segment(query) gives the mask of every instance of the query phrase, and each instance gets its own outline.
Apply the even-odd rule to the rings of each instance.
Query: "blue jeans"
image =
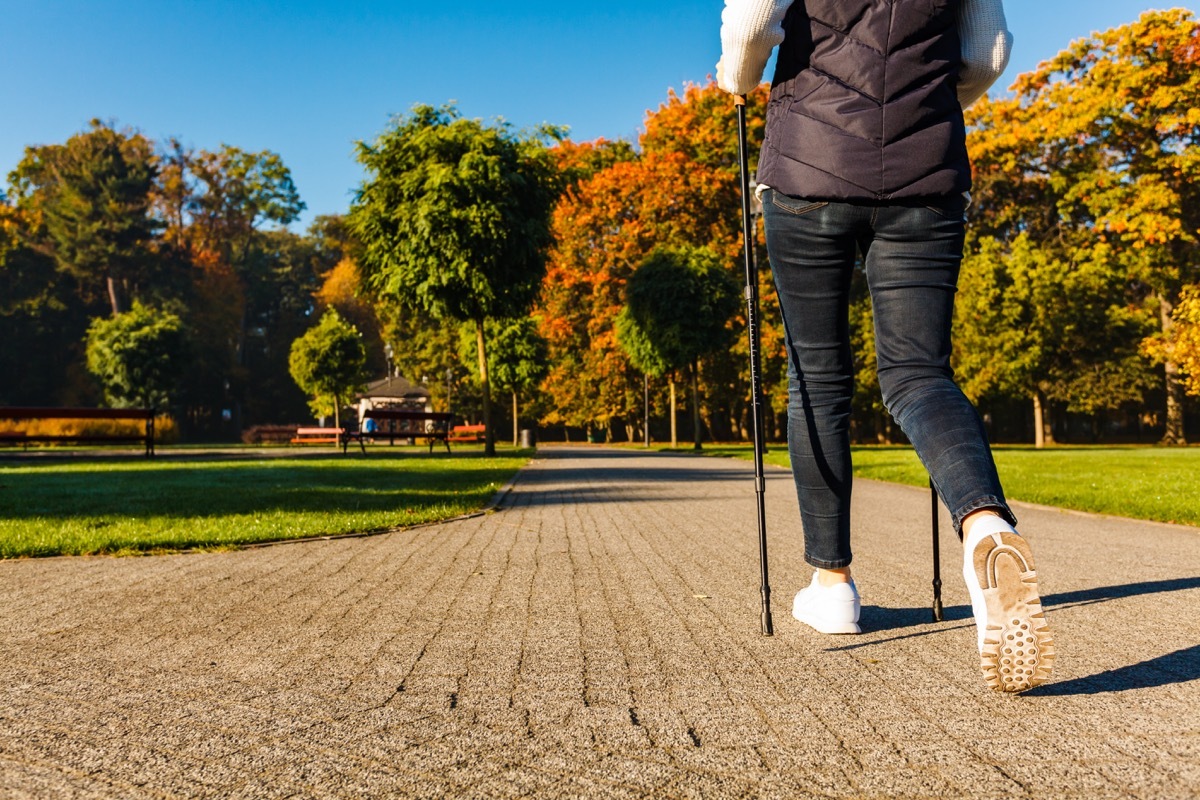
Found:
[[[963,249],[965,200],[954,196],[925,205],[857,204],[806,200],[767,190],[763,197],[766,243],[783,314],[789,360],[789,451],[801,510],[807,562],[818,568],[848,567],[852,559],[850,536],[851,459],[849,437],[853,375],[848,314],[850,283],[858,252],[862,254],[873,306],[878,376],[884,403],[913,445],[961,535],[961,520],[974,511],[990,507],[1015,525],[1015,519],[1005,500],[980,416],[954,382],[950,363],[953,302]]]

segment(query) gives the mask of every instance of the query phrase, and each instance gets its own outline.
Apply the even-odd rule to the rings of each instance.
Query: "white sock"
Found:
[[[973,523],[969,536],[964,536],[964,549],[966,553],[973,553],[975,546],[984,538],[997,533],[1008,532],[1017,533],[1014,527],[1002,517],[997,515],[988,514],[982,516]]]
[[[1004,518],[994,515],[986,515],[974,521],[969,535],[964,536],[963,576],[970,596],[973,614],[977,628],[977,643],[981,653],[983,649],[987,622],[987,611],[986,602],[975,569],[973,556],[977,545],[985,538],[1004,532],[1016,533],[1015,529]]]

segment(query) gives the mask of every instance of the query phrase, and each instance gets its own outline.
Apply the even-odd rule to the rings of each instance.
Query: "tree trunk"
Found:
[[[513,447],[519,447],[518,394],[515,390],[512,392],[513,428]]]
[[[338,432],[337,437],[339,440],[335,445],[335,450],[340,446],[340,432],[341,428],[340,419],[340,398],[336,394],[334,397],[334,427]]]
[[[1042,448],[1055,443],[1049,406],[1044,393],[1039,389],[1034,391],[1032,397],[1034,413],[1035,443],[1035,448]]]
[[[669,381],[670,407],[670,428],[671,444],[672,448],[678,447],[677,430],[677,408],[676,387],[673,372]]]
[[[106,279],[108,293],[110,301],[113,316],[119,315],[123,310],[116,279],[110,275]]]
[[[485,456],[491,457],[495,455],[495,434],[492,422],[489,382],[483,319],[479,317],[476,321],[476,329],[477,351],[483,410],[483,423],[485,427]]]
[[[1166,430],[1160,443],[1164,445],[1180,446],[1187,445],[1184,426],[1184,387],[1179,378],[1178,363],[1169,357],[1164,364],[1166,404]],[[1170,341],[1174,323],[1172,319],[1174,304],[1161,295],[1159,299],[1161,328],[1165,341]]]
[[[649,415],[650,411],[649,396],[649,377],[648,373],[644,373],[644,408],[643,423],[644,447],[650,447],[650,440]]]
[[[698,382],[698,364],[694,362],[691,366],[691,375],[693,430],[693,450],[702,450],[701,437],[701,419],[699,403]]]

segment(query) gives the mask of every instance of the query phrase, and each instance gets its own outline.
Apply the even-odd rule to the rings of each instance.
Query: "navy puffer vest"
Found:
[[[785,39],[781,45],[767,115],[766,137],[756,180],[786,194],[810,199],[872,202],[943,197],[970,189],[970,173],[962,111],[955,92],[961,58],[957,22],[958,0],[795,0],[784,19]]]

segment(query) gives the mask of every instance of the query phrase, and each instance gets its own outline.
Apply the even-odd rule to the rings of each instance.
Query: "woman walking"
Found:
[[[815,568],[811,584],[796,594],[792,616],[825,634],[859,633],[859,594],[851,575],[849,422],[853,378],[848,311],[851,274],[861,256],[874,308],[878,375],[885,405],[913,444],[964,542],[964,575],[972,601],[984,680],[1000,691],[1022,691],[1047,680],[1055,655],[1040,603],[1032,554],[1005,499],[980,417],[954,382],[950,365],[953,301],[962,254],[970,178],[962,109],[981,97],[1005,68],[1011,44],[1001,0],[725,0],[718,82],[725,91],[744,95],[758,84],[773,46],[780,45],[757,176],[764,209],[767,248],[782,308],[789,359],[789,449],[802,518],[806,561]]]

